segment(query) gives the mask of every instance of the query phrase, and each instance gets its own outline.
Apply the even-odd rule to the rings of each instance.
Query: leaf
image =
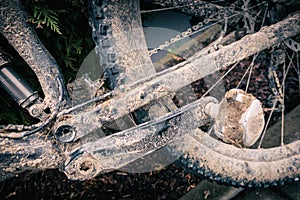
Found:
[[[29,22],[38,25],[35,27],[39,28],[43,28],[43,24],[45,24],[47,28],[48,27],[53,31],[61,35],[62,34],[60,30],[59,25],[58,13],[53,10],[50,9],[44,5],[40,4],[36,5],[33,5],[33,16],[28,17],[28,19],[27,19]]]

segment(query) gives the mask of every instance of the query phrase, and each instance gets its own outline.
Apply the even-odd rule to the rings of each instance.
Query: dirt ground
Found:
[[[102,175],[87,181],[71,181],[67,179],[65,175],[57,170],[49,170],[38,172],[26,172],[18,175],[18,176],[0,183],[0,199],[177,199],[195,187],[201,180],[200,176],[185,171],[178,164],[174,163],[162,170],[148,173],[136,174],[131,174],[117,171]]]

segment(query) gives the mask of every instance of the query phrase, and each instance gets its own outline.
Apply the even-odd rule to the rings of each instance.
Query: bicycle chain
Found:
[[[207,28],[211,25],[210,23],[216,24],[225,21],[225,26],[223,31],[220,37],[223,37],[225,35],[227,23],[226,19],[235,17],[242,13],[232,10],[234,8],[238,1],[231,5],[232,8],[219,6],[208,2],[203,2],[201,1],[195,4],[194,1],[172,0],[166,1],[157,0],[152,3],[165,7],[169,5],[174,5],[174,8],[177,8],[182,11],[191,15],[199,18],[203,18],[204,20],[199,22],[186,30],[180,33],[173,38],[163,44],[159,45],[160,46],[149,51],[150,56],[157,53],[160,50],[162,50],[172,44],[180,40],[193,35],[194,34]],[[266,4],[266,2],[263,2],[255,6],[251,7],[250,6],[248,1],[245,1],[243,6],[245,10],[244,9],[243,16],[243,20],[248,33],[253,33],[254,29],[254,23],[259,17],[259,13],[253,17],[246,9],[252,9],[258,6]]]
[[[162,44],[155,48],[149,51],[149,55],[151,56],[157,53],[158,53],[159,50],[163,50],[164,48],[168,47],[172,44],[185,38],[188,37],[193,36],[191,35],[198,33],[196,32],[202,31],[199,29],[204,27],[204,25],[210,24],[208,23],[215,20],[209,19],[208,19],[201,22],[200,22],[195,25],[194,25],[190,28],[189,28],[185,31],[178,34],[174,37],[167,41],[163,44]]]
[[[202,7],[202,11],[200,12],[193,12],[194,16],[200,17],[204,18],[204,20],[199,22],[195,25],[178,34],[174,37],[164,43],[153,49],[149,51],[149,55],[151,56],[157,53],[158,53],[158,51],[168,47],[172,44],[185,38],[193,35],[211,26],[221,22],[221,21],[225,21],[225,16],[230,14],[229,13],[231,12],[226,13],[226,12],[225,8],[221,7],[205,2],[201,2],[197,4],[195,4],[191,3],[183,6],[179,4],[180,5],[173,7],[175,8],[177,7],[182,9],[184,12],[188,12],[185,8],[185,7],[196,6]],[[165,6],[171,3],[167,1],[154,1],[154,3],[164,6]],[[210,11],[216,9],[220,9],[218,10],[220,11],[216,12]],[[192,10],[196,11],[200,9],[192,9]],[[214,24],[209,24],[212,22]]]
[[[278,49],[274,51],[273,51],[271,55],[270,66],[269,64],[268,71],[269,87],[270,87],[272,92],[274,96],[272,100],[271,99],[272,108],[270,109],[276,109],[273,111],[281,111],[281,108],[283,105],[284,104],[283,99],[284,98],[282,89],[276,70],[278,70],[280,64],[283,64],[285,60],[285,54],[283,50],[282,49]],[[276,104],[279,103],[278,107],[276,107]]]

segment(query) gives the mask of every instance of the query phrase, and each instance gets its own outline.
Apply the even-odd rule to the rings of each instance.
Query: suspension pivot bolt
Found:
[[[71,142],[75,139],[76,135],[76,131],[75,130],[72,126],[67,124],[62,124],[64,125],[60,125],[55,129],[54,134],[57,140],[59,140],[61,142],[66,143]]]

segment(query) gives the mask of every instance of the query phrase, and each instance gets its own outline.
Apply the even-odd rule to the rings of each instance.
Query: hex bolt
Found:
[[[33,108],[31,111],[31,115],[34,116],[38,116],[39,112],[39,109],[37,108]]]
[[[90,178],[94,177],[101,172],[101,164],[100,164],[98,159],[97,159],[92,155],[88,153],[84,152],[77,155],[69,160],[66,164],[64,171],[68,178],[72,180],[86,180]]]
[[[69,125],[63,124],[65,125],[60,125],[55,131],[54,133],[57,140],[59,140],[61,142],[66,143],[71,142],[75,139],[76,133],[73,127]]]
[[[42,100],[38,99],[34,102],[36,103],[28,107],[28,110],[30,114],[34,117],[39,118],[44,118],[47,116],[41,111],[42,103],[41,105],[41,101]]]
[[[80,171],[86,173],[92,172],[95,168],[94,164],[90,161],[88,160],[87,160],[83,161],[83,162],[79,164],[78,169]]]

